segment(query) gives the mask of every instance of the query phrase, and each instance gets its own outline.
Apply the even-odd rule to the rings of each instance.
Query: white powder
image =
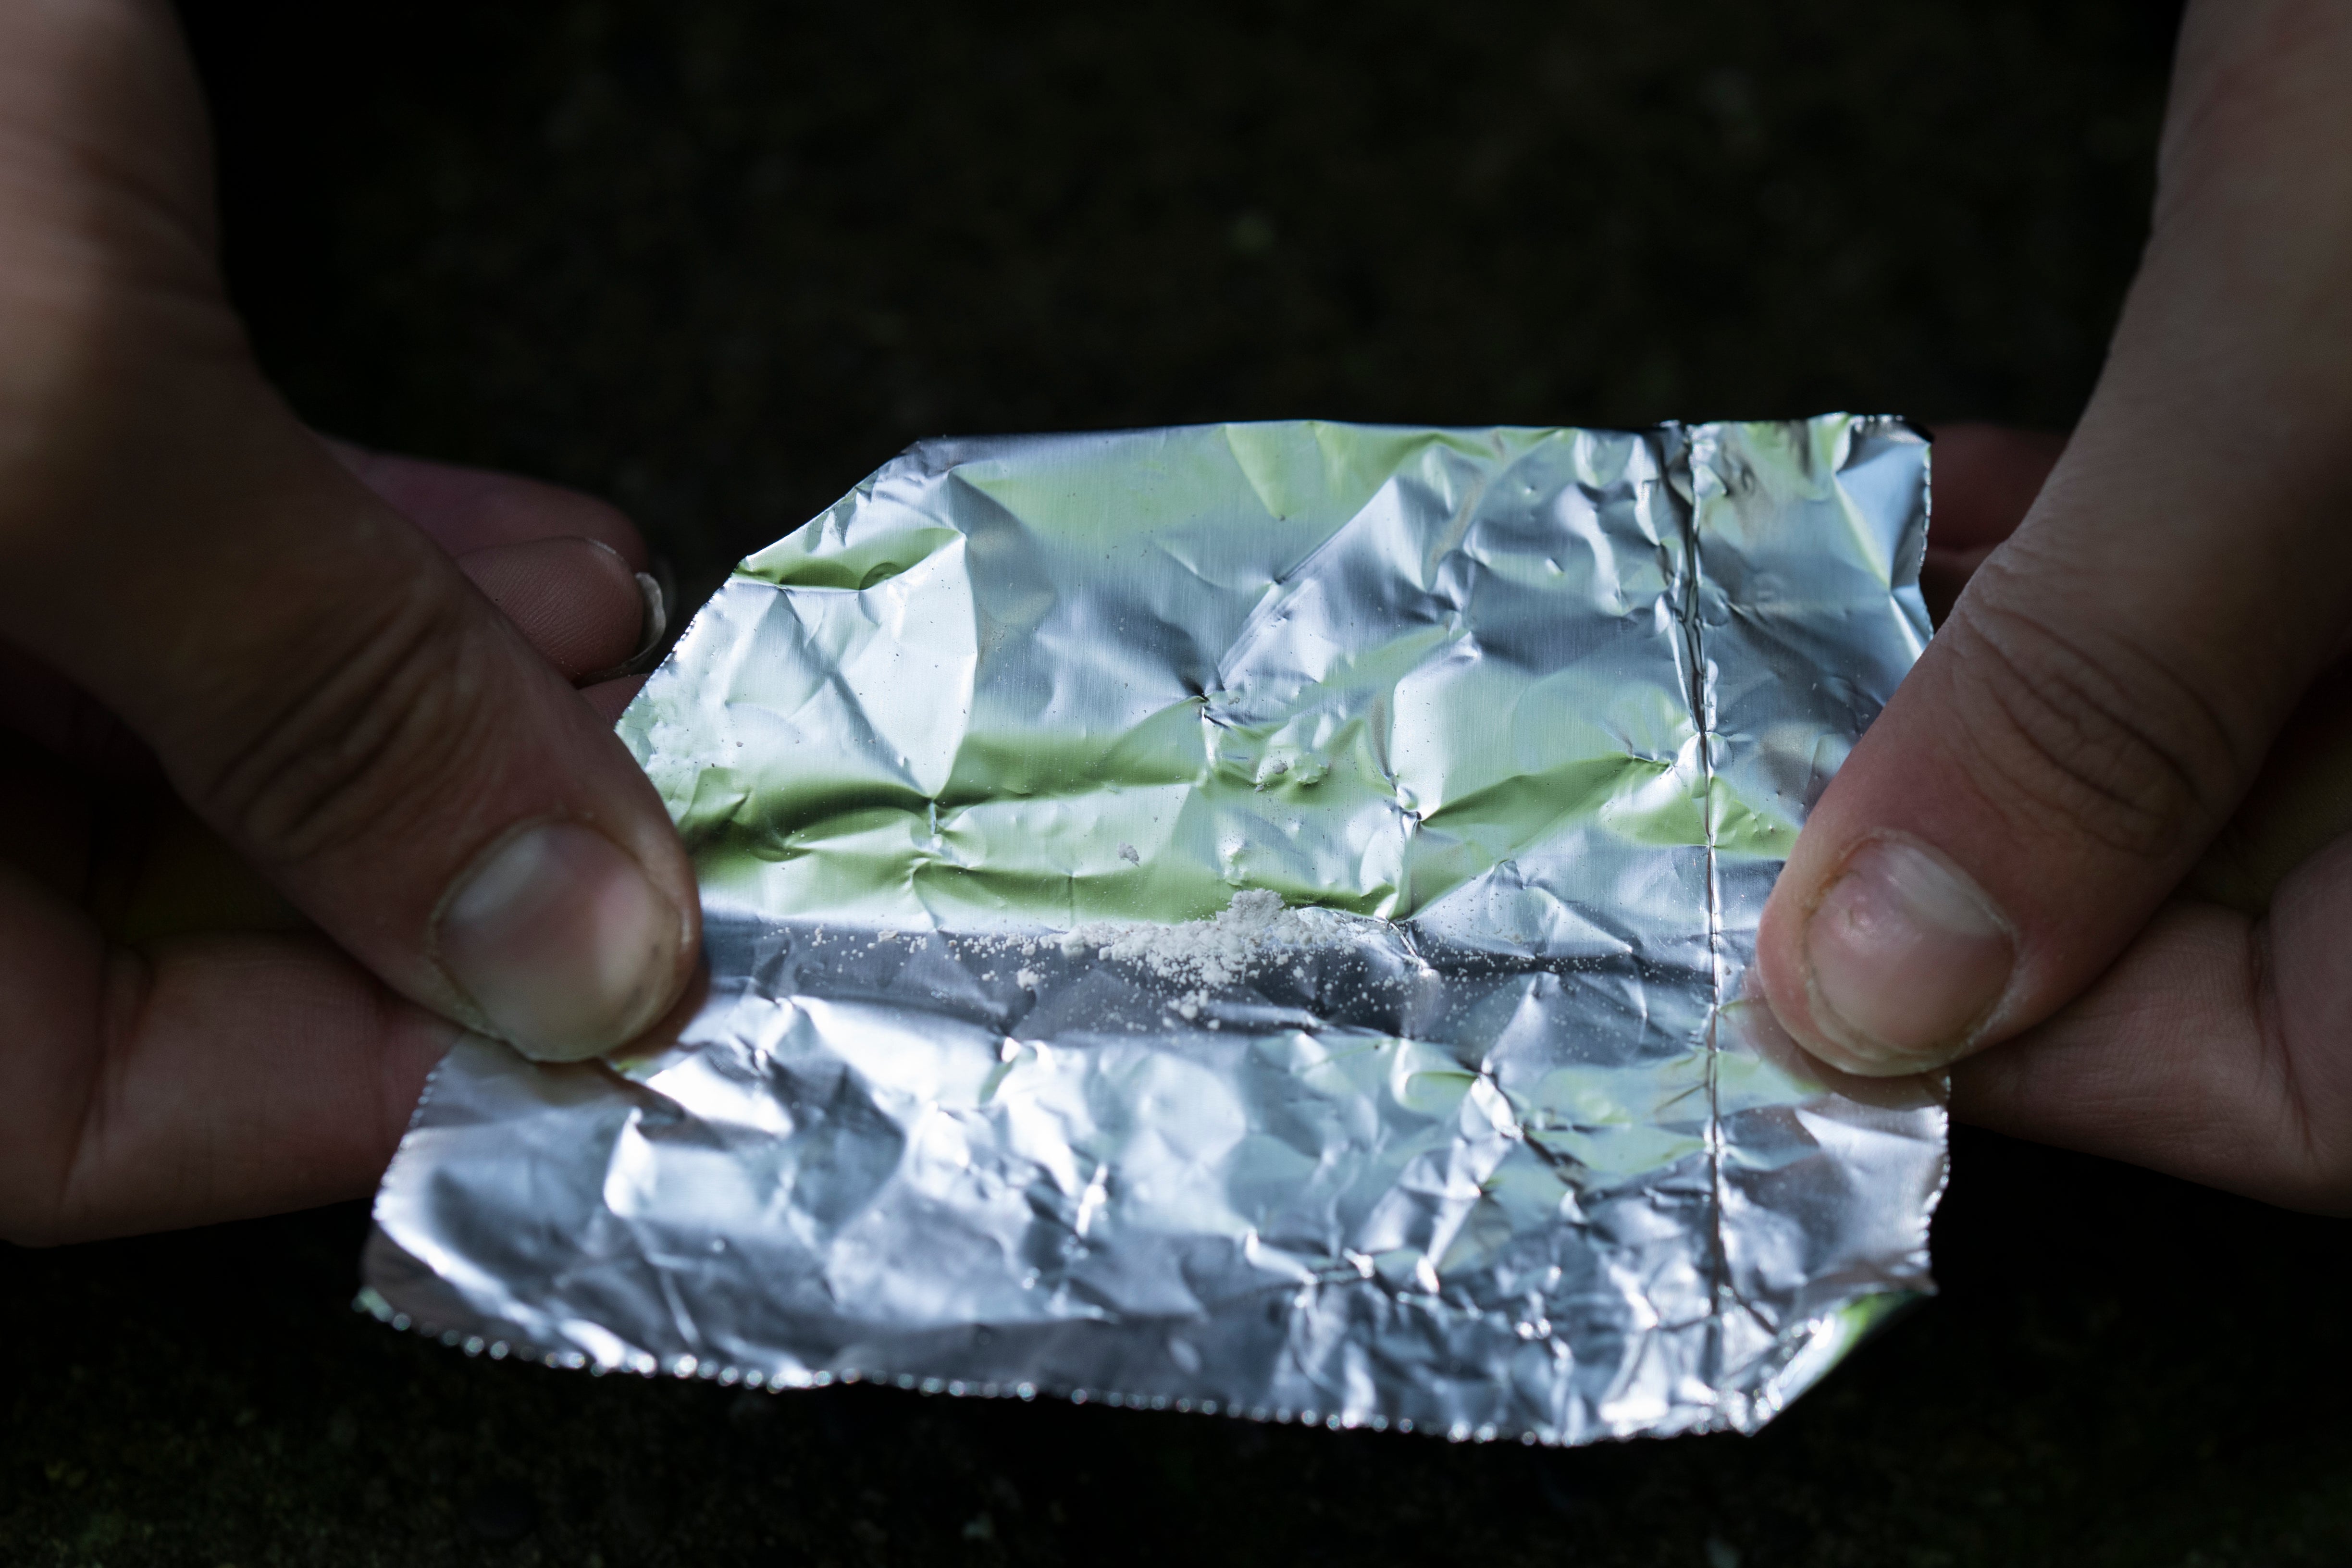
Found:
[[[1265,889],[1236,893],[1230,906],[1214,916],[1176,924],[1100,922],[1088,924],[1055,937],[961,936],[947,937],[950,954],[967,960],[1016,955],[1025,958],[1058,947],[1065,957],[1136,964],[1171,989],[1165,1008],[1187,1021],[1201,1019],[1215,991],[1244,980],[1262,965],[1276,961],[1294,966],[1291,977],[1305,985],[1308,970],[1296,962],[1297,950],[1347,940],[1326,921],[1313,921],[1285,906],[1279,894]],[[1022,989],[1035,992],[1046,980],[1045,972],[1022,963],[1012,977]],[[994,982],[1002,971],[992,967],[977,972],[982,983]],[[895,940],[899,932],[879,933],[880,941]]]
[[[1074,957],[1091,948],[1101,960],[1134,962],[1149,969],[1156,977],[1193,988],[1178,1008],[1188,1019],[1198,1013],[1199,993],[1239,982],[1270,950],[1307,946],[1317,942],[1318,931],[1297,912],[1285,907],[1279,895],[1266,889],[1238,892],[1229,907],[1213,917],[1171,925],[1097,923],[1077,928],[1061,938],[1064,954]]]

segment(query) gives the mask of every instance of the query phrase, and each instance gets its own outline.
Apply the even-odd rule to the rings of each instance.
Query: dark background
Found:
[[[611,495],[633,511],[697,591],[920,434],[1284,414],[1487,424],[1882,410],[2064,426],[2083,403],[2141,238],[2175,6],[2114,0],[1174,5],[1048,8],[692,0],[418,5],[191,3],[185,8],[220,125],[230,272],[266,363],[315,423],[371,444],[530,470]],[[1548,1452],[1087,1408],[929,1399],[862,1387],[772,1396],[474,1362],[352,1314],[359,1208],[42,1254],[0,1249],[0,1563],[108,1564],[1420,1563],[1663,1565],[2339,1564],[2352,1560],[2347,1228],[1963,1131],[1936,1241],[1945,1295],[1897,1323],[1764,1435]]]

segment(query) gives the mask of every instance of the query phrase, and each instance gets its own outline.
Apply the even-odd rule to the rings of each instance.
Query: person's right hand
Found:
[[[542,1057],[571,1060],[619,1049],[671,1009],[697,964],[699,920],[692,873],[655,791],[570,676],[633,639],[637,619],[625,553],[642,548],[610,508],[528,484],[333,451],[299,423],[257,372],[218,278],[203,109],[172,15],[162,0],[29,0],[0,8],[0,1223],[12,1240],[58,1240],[253,1214],[364,1192],[400,1132],[425,1070],[463,1026]],[[142,891],[174,882],[150,864],[94,886],[90,867],[122,868],[123,790],[159,781],[193,821],[157,835],[158,851],[233,854],[305,918],[249,900],[244,915],[191,919]]]
[[[1774,1012],[1797,1041],[1833,1066],[1870,1075],[1951,1069],[1955,1114],[2000,1129],[2129,1160],[2285,1204],[2352,1213],[2352,8],[2333,0],[2194,0],[2185,25],[2162,152],[2155,228],[2092,404],[2021,524],[1977,567],[1943,628],[1819,801],[1762,917],[1758,964]]]

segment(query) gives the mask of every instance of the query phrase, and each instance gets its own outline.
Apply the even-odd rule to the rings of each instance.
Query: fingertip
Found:
[[[1759,975],[1751,971],[1738,988],[1735,999],[1723,1009],[1723,1045],[1769,1062],[1797,1080],[1843,1098],[1886,1109],[1908,1109],[1948,1101],[1948,1084],[1935,1073],[1854,1075],[1805,1050],[1785,1029],[1761,992]]]
[[[490,547],[458,556],[459,568],[543,656],[569,680],[623,666],[646,640],[649,615],[645,593],[625,559],[598,540],[562,538]]]
[[[1811,1051],[1843,1071],[1867,1077],[1939,1070],[1967,1052],[2009,988],[2019,952],[2013,925],[1981,888],[1948,857],[1912,835],[1882,831],[1859,840],[1801,909],[1799,925],[1779,946],[1784,991],[1792,992],[1793,1033]]]
[[[644,1033],[673,1009],[698,960],[696,920],[635,858],[611,839],[583,824],[557,821],[529,825],[499,842],[467,873],[436,920],[434,947],[442,967],[491,1032],[538,1061],[577,1061],[612,1051]]]
[[[649,1060],[677,1047],[686,1030],[699,1014],[709,998],[710,975],[708,964],[699,954],[675,1002],[652,1026],[622,1047],[606,1054],[617,1064],[625,1067]]]

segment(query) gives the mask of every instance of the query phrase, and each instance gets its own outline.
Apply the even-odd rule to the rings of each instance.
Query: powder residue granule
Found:
[[[1047,987],[1051,973],[1026,961],[1057,950],[1068,960],[1133,964],[1160,984],[1164,1009],[1171,1018],[1221,1029],[1219,1020],[1206,1017],[1216,993],[1270,966],[1301,987],[1311,983],[1305,951],[1350,946],[1363,935],[1358,925],[1322,908],[1287,908],[1278,894],[1265,889],[1237,892],[1228,907],[1213,916],[1182,923],[1095,922],[1059,935],[941,934],[949,954],[983,985],[994,985],[1007,975],[1023,990],[1035,996]],[[866,953],[903,938],[919,950],[929,937],[891,929],[880,931],[866,946]],[[1130,1030],[1145,1027],[1129,1019]]]
[[[1079,927],[1061,937],[1062,951],[1074,957],[1092,949],[1099,959],[1138,963],[1163,980],[1202,991],[1239,982],[1271,950],[1316,945],[1319,932],[1297,912],[1285,906],[1278,894],[1265,889],[1238,892],[1230,905],[1213,917],[1171,925],[1097,923]]]

